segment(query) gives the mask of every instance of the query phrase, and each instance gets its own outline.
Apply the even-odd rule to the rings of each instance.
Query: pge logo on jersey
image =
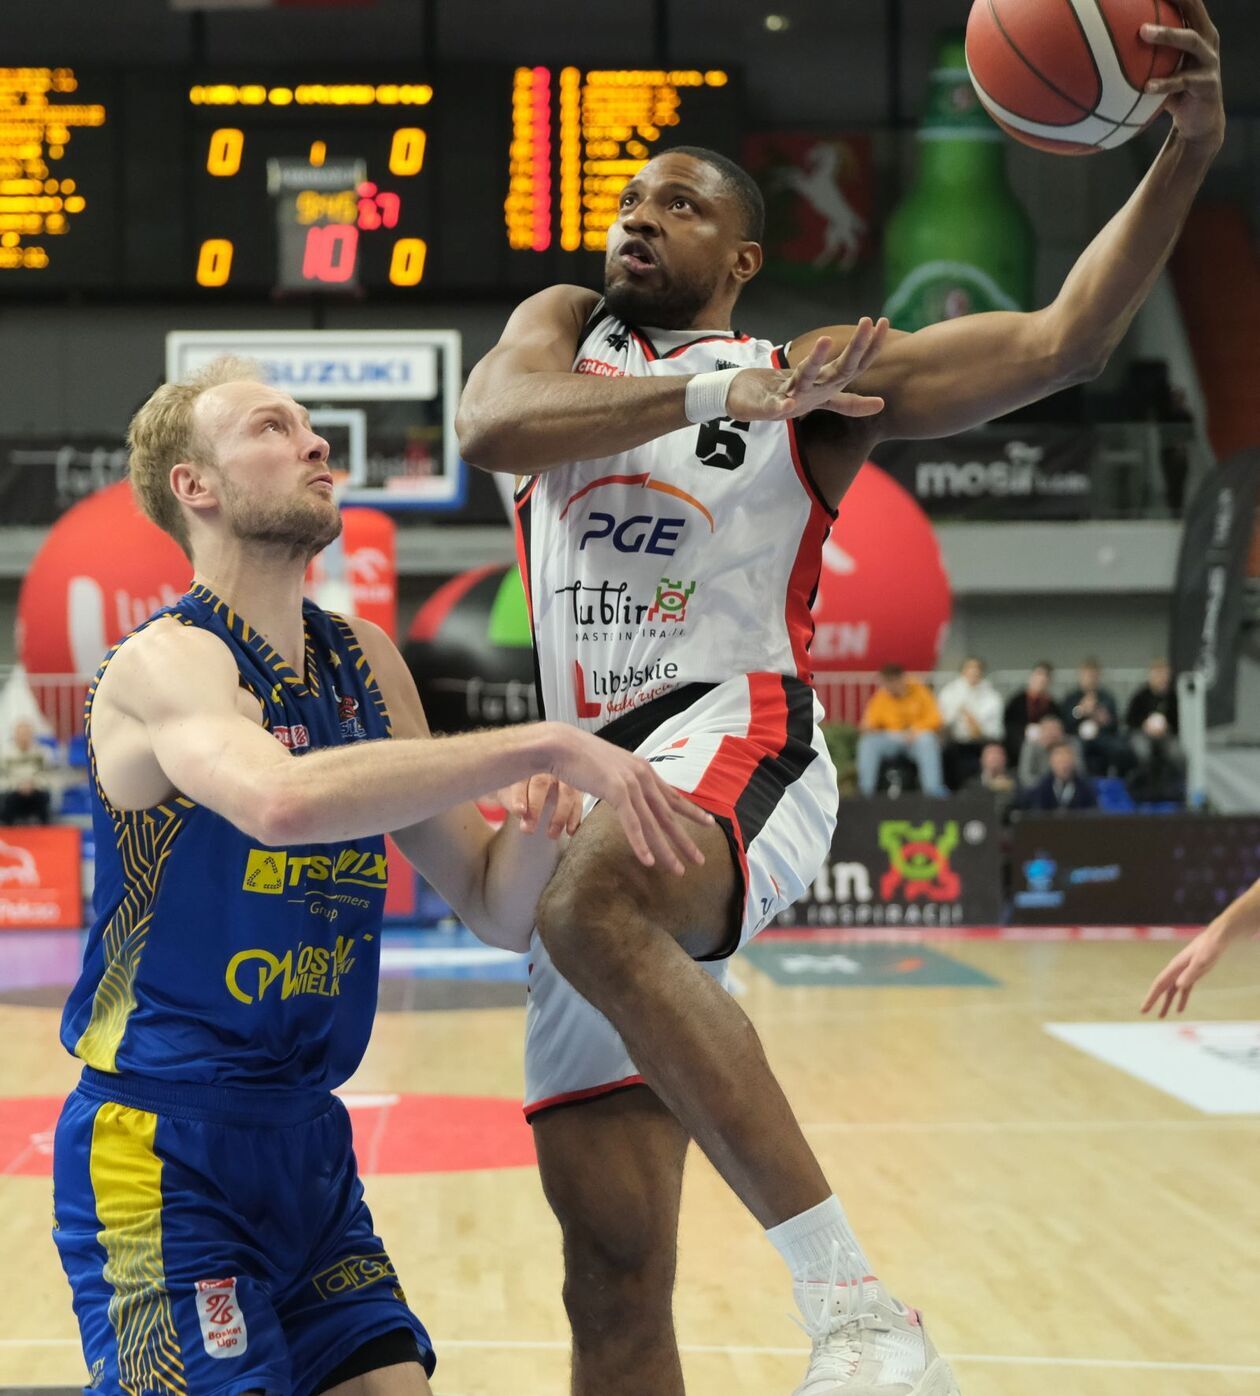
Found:
[[[644,553],[673,557],[688,521],[684,518],[657,518],[647,515],[634,515],[620,523],[611,513],[592,511],[588,519],[589,526],[579,544],[579,550],[585,550],[588,543],[608,540],[617,551],[628,554]]]

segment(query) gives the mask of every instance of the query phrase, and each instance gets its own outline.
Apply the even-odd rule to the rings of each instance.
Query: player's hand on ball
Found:
[[[687,861],[703,865],[704,856],[684,828],[684,821],[708,827],[714,822],[711,816],[662,779],[648,761],[583,731],[554,723],[552,774],[564,783],[597,797],[615,810],[634,854],[646,867],[660,863],[681,876]]]
[[[747,369],[732,380],[728,396],[726,416],[738,420],[793,420],[819,410],[850,417],[869,417],[881,412],[885,404],[883,398],[847,392],[847,387],[873,364],[884,344],[890,326],[885,318],[875,322],[864,316],[844,350],[833,358],[834,341],[822,335],[802,362],[790,370]]]
[[[1192,988],[1218,961],[1229,942],[1218,922],[1214,922],[1178,953],[1154,981],[1141,1007],[1141,1012],[1146,1013],[1162,1000],[1158,1017],[1166,1018],[1175,1001],[1178,1014],[1185,1010]]]
[[[1178,0],[1187,28],[1143,24],[1140,37],[1155,45],[1173,47],[1183,54],[1183,62],[1177,72],[1169,76],[1150,80],[1146,85],[1146,92],[1167,94],[1166,107],[1182,137],[1190,142],[1218,145],[1223,139],[1226,121],[1223,100],[1219,34],[1208,14],[1203,0]]]
[[[583,797],[580,791],[548,774],[540,774],[500,791],[498,797],[509,814],[518,817],[523,834],[532,834],[544,829],[548,838],[556,839],[563,833],[574,834],[581,823]]]

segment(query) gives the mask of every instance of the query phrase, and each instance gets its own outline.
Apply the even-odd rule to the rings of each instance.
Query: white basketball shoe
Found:
[[[939,1356],[924,1329],[920,1314],[891,1297],[877,1280],[850,1274],[842,1279],[838,1250],[829,1281],[798,1283],[793,1290],[813,1345],[808,1371],[792,1396],[961,1396],[949,1365]]]

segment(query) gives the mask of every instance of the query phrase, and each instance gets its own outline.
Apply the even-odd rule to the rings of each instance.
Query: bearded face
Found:
[[[650,279],[634,280],[606,274],[604,293],[606,304],[613,314],[628,324],[666,329],[685,329],[694,326],[697,317],[713,298],[719,283],[719,272],[715,269],[686,272],[658,266]]]
[[[301,558],[307,563],[340,535],[343,525],[341,511],[332,499],[307,487],[295,496],[250,497],[221,472],[219,486],[224,517],[233,536],[244,543],[285,550],[295,558]]]

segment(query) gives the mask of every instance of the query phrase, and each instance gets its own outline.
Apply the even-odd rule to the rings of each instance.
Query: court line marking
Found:
[[[1202,1373],[1226,1375],[1260,1375],[1260,1364],[1189,1363],[1164,1361],[987,1354],[945,1354],[951,1362],[981,1365],[1134,1371]],[[439,1336],[435,1340],[436,1349],[515,1351],[545,1351],[568,1352],[571,1344],[566,1341],[542,1340],[445,1339]],[[679,1344],[679,1352],[689,1355],[769,1356],[800,1358],[803,1354],[802,1347]],[[79,1347],[78,1339],[0,1339],[0,1348],[47,1347]]]
[[[1076,995],[1070,999],[1000,1000],[976,998],[974,988],[958,986],[917,986],[912,990],[900,985],[855,985],[837,985],[845,994],[878,993],[884,996],[877,1005],[848,1008],[838,1015],[832,999],[829,1007],[808,1011],[785,1007],[757,1006],[751,1011],[756,1026],[786,1020],[793,1024],[822,1021],[843,1026],[869,1018],[916,1017],[939,1015],[959,1016],[962,1009],[961,997],[946,1003],[926,1002],[917,996],[934,992],[949,991],[968,995],[964,1010],[969,1017],[978,1014],[1026,1014],[1045,1019],[1060,1011],[1071,1021],[1089,1021],[1089,1012],[1117,1008],[1124,1019],[1140,1023],[1161,1021],[1138,1014],[1138,1006],[1147,988],[1143,985],[1137,995],[1097,994]],[[1260,994],[1260,983],[1207,989],[1196,987],[1196,1004],[1201,1006],[1206,999],[1257,998]],[[778,986],[794,992],[808,990],[811,994],[830,986]],[[895,1002],[889,994],[890,989],[898,995]],[[907,997],[912,991],[915,997],[912,1002]]]
[[[1123,1132],[1131,1130],[1174,1130],[1197,1131],[1207,1129],[1249,1131],[1260,1129],[1260,1115],[1239,1117],[1205,1117],[1201,1119],[1045,1121],[944,1121],[840,1122],[836,1121],[806,1122],[801,1124],[802,1130],[817,1133],[981,1133],[991,1134],[1033,1132],[1060,1133],[1091,1132]]]
[[[976,1364],[1116,1370],[1189,1372],[1240,1375],[1260,1374],[1260,1365],[1187,1363],[1114,1359],[1026,1356],[991,1354],[945,1354],[951,1362]],[[569,1351],[569,1342],[512,1340],[470,1340],[442,1339],[439,1335],[435,1340],[435,1348],[505,1350]],[[802,1347],[679,1344],[679,1352],[692,1355],[770,1356],[803,1357]]]

